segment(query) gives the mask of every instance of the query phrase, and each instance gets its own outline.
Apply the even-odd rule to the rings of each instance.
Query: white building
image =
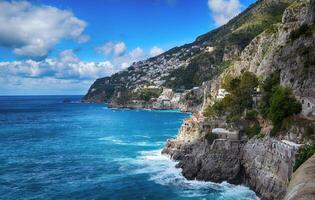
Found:
[[[207,46],[205,49],[206,52],[210,53],[214,51],[214,47]]]
[[[224,139],[235,140],[239,140],[239,132],[237,131],[230,131],[223,128],[214,128],[216,129],[212,129],[212,133],[218,136],[219,139]]]
[[[224,98],[227,94],[230,94],[224,89],[219,89],[218,92],[218,94],[216,98],[220,100]]]

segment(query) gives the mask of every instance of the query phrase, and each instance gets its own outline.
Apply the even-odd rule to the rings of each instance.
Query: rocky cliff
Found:
[[[298,141],[298,137],[293,135],[293,130],[274,139],[267,136],[263,136],[246,141],[215,140],[215,142],[207,140],[207,133],[212,128],[225,127],[224,121],[208,123],[209,128],[203,128],[204,121],[190,119],[185,122],[181,128],[177,138],[168,141],[163,153],[169,154],[173,159],[178,161],[178,167],[183,168],[183,175],[189,179],[194,179],[212,181],[218,182],[226,180],[232,183],[242,183],[247,185],[257,192],[263,199],[282,199],[285,195],[293,172],[294,158],[285,158],[275,147],[282,138]],[[240,51],[238,59],[232,58],[230,65],[223,73],[210,80],[205,88],[204,94],[203,108],[215,101],[223,79],[226,75],[236,76],[245,70],[251,71],[263,79],[275,71],[280,71],[280,84],[292,88],[295,94],[298,98],[305,93],[309,94],[315,92],[315,64],[313,61],[315,49],[314,12],[314,1],[295,1],[283,12],[282,21],[274,25],[273,29],[267,29],[254,38],[244,49]]]
[[[282,199],[285,194],[287,189],[287,185],[292,174],[294,164],[292,159],[285,159],[278,154],[275,149],[272,145],[277,141],[272,140],[274,139],[267,138],[263,139],[253,139],[247,142],[243,150],[242,163],[243,169],[242,173],[243,183],[249,186],[261,196],[265,199]]]
[[[287,190],[287,193],[284,199],[285,200],[314,200],[315,198],[315,155],[308,160],[294,173]]]
[[[291,160],[285,159],[279,155],[272,146],[274,139],[252,139],[248,141],[230,141],[218,140],[212,143],[205,139],[200,139],[188,144],[178,143],[174,141],[169,141],[167,146],[162,152],[169,153],[173,159],[179,161],[177,166],[183,168],[183,175],[187,178],[192,180],[196,179],[201,180],[217,182],[227,181],[231,183],[248,185],[260,196],[264,199],[282,199],[287,191],[287,186],[292,173],[294,164]]]

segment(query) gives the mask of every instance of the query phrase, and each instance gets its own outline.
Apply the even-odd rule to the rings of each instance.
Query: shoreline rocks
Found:
[[[271,146],[272,140],[270,137],[265,139],[252,139],[247,142],[243,141],[234,141],[222,140],[220,145],[213,146],[206,140],[201,139],[190,143],[185,143],[174,140],[169,140],[162,153],[170,155],[172,159],[178,162],[177,167],[182,168],[182,172],[185,177],[190,180],[194,180],[195,179],[204,181],[221,182],[226,181],[233,184],[244,184],[251,188],[260,196],[264,199],[282,199],[286,192],[287,185],[293,170],[293,163],[284,159],[272,152]]]

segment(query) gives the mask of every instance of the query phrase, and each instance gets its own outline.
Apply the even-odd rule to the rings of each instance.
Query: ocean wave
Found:
[[[100,141],[104,141],[115,144],[125,144],[122,140],[112,136],[106,136],[108,137],[104,137],[97,139]]]
[[[104,142],[117,145],[130,146],[134,146],[151,147],[159,147],[163,145],[165,143],[163,142],[159,142],[141,141],[131,141],[122,139],[112,136],[106,136],[108,137],[104,137],[97,139],[100,141],[106,141]]]
[[[150,136],[142,135],[134,135],[134,137],[145,138],[150,139],[151,137]]]
[[[149,174],[149,180],[161,185],[176,187],[178,190],[180,196],[189,198],[190,197],[192,198],[203,197],[207,199],[209,198],[213,198],[221,200],[232,200],[241,199],[248,200],[259,199],[254,192],[247,187],[240,185],[233,185],[226,182],[220,183],[207,182],[194,180],[187,180],[182,174],[182,170],[175,167],[177,163],[173,161],[167,156],[161,154],[161,150],[154,150],[150,151],[144,151],[140,152],[136,159],[127,161],[129,165],[132,164],[134,165],[134,170],[130,173],[137,174]]]

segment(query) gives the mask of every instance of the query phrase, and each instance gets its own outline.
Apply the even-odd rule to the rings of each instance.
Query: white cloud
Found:
[[[116,44],[115,43],[114,50],[115,55],[121,55],[125,52],[126,48],[126,46],[124,42],[120,42]]]
[[[92,80],[101,77],[110,75],[119,69],[115,69],[111,62],[107,61],[101,62],[83,62],[74,54],[72,50],[67,50],[60,53],[59,58],[51,59],[45,59],[41,61],[28,60],[24,61],[0,62],[0,77],[7,77],[9,76],[29,78],[35,78],[39,79],[48,77],[54,79],[77,80]]]
[[[14,1],[10,2],[6,1],[1,1],[0,4],[0,46],[12,49],[15,54],[21,56],[25,56],[33,58],[41,58],[47,56],[50,50],[62,39],[73,39],[79,42],[86,42],[90,38],[82,33],[88,25],[83,21],[75,17],[72,12],[49,6],[41,5],[33,5],[26,1]]]
[[[108,42],[98,47],[96,47],[96,51],[99,53],[106,55],[109,55],[113,53],[116,56],[120,56],[124,54],[127,48],[125,43],[123,42],[118,42],[116,43],[112,42]]]
[[[114,57],[113,59],[114,63],[117,67],[118,68],[124,69],[128,67],[134,62],[136,62],[145,59],[146,57],[143,50],[139,46],[131,51],[121,56]]]
[[[136,48],[129,53],[129,57],[132,59],[136,59],[134,60],[141,58],[142,57],[144,52],[143,49],[142,49],[139,47]]]
[[[230,19],[236,16],[240,13],[241,9],[241,4],[239,0],[208,0],[208,5],[212,15],[213,19],[217,26],[220,26],[227,23]]]
[[[62,79],[58,79],[50,77],[38,78],[19,77],[15,76],[11,76],[1,77],[0,75],[0,94],[5,95],[29,95],[27,94],[33,95],[56,94],[60,95],[69,94],[85,94],[88,89],[94,80],[79,80],[81,81]]]
[[[150,51],[150,56],[153,57],[154,57],[163,53],[163,50],[160,48],[156,46],[155,46],[151,48]]]
[[[125,69],[131,65],[135,62],[146,59],[149,57],[154,57],[164,52],[162,49],[157,46],[153,46],[148,52],[145,52],[142,48],[138,47],[135,48],[129,51],[127,51],[127,46],[123,41],[117,42],[113,42],[111,41],[106,43],[95,48],[96,52],[107,56],[111,56],[111,59],[116,69]]]
[[[95,48],[96,52],[101,54],[108,55],[112,53],[113,52],[114,44],[115,43],[109,42],[107,43],[106,43],[103,45],[99,46]]]

